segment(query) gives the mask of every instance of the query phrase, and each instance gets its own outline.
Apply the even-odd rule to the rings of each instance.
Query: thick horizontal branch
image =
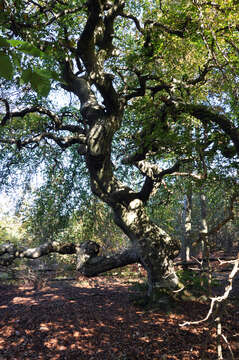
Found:
[[[139,161],[135,164],[141,172],[142,174],[147,176],[154,181],[158,181],[157,182],[161,181],[164,176],[169,175],[180,175],[181,173],[177,172],[182,164],[191,161],[188,159],[182,159],[184,160],[179,160],[172,166],[164,170],[158,165],[156,164],[152,164],[148,161],[144,160]],[[190,175],[187,173],[182,173],[184,175]]]
[[[163,96],[159,98],[164,102],[168,109],[168,111],[175,115],[176,112],[178,114],[183,113],[187,113],[201,121],[204,124],[213,123],[217,125],[220,129],[224,131],[226,135],[230,138],[234,145],[236,153],[239,154],[239,128],[235,126],[229,116],[217,112],[211,107],[206,105],[198,104],[186,104],[182,102],[182,99]]]
[[[37,113],[39,114],[46,115],[53,121],[53,125],[54,129],[58,130],[67,131],[74,133],[78,133],[82,142],[85,134],[86,134],[84,129],[80,125],[62,124],[62,118],[65,114],[65,113],[59,116],[48,109],[44,108],[40,106],[35,106],[17,111],[11,112],[9,102],[5,99],[0,99],[0,101],[4,102],[6,109],[6,113],[1,122],[1,126],[6,125],[7,121],[12,118],[23,117],[29,114]],[[67,137],[56,137],[55,135],[48,133],[44,133],[46,134],[42,134],[42,137],[52,137],[53,140],[58,141],[58,145],[64,146],[68,145],[68,141]],[[32,138],[33,142],[38,142],[38,137],[34,139]],[[12,139],[11,141],[8,143],[12,143]],[[22,144],[25,142],[23,140]]]
[[[153,97],[159,92],[166,91],[170,96],[174,93],[176,89],[180,90],[183,88],[188,89],[194,86],[199,83],[205,82],[206,76],[214,67],[209,64],[211,60],[210,58],[201,70],[199,67],[198,75],[194,78],[185,80],[181,80],[173,79],[171,83],[167,83],[155,76],[149,75],[142,75],[134,71],[138,78],[140,87],[133,89],[131,93],[125,95],[125,100],[127,101],[133,98],[137,97],[141,97],[145,95],[146,90],[150,90]],[[153,86],[147,86],[147,81],[151,81],[149,80],[154,80],[157,84]]]
[[[177,176],[183,176],[190,177],[196,180],[201,180],[206,179],[206,175],[205,173],[201,174],[197,174],[188,172],[173,172],[172,175]]]
[[[67,255],[77,254],[77,263],[76,268],[81,274],[88,277],[92,277],[110,270],[138,262],[139,260],[137,253],[133,248],[127,249],[120,253],[117,253],[110,256],[98,256],[100,246],[96,243],[92,241],[87,241],[80,244],[68,243],[63,243],[54,241],[52,242],[47,242],[35,248],[24,248],[11,243],[8,243],[0,245],[0,265],[4,266],[8,266],[13,263],[17,259],[21,259],[25,258],[30,259],[36,259],[51,254],[49,253],[69,254]]]
[[[59,125],[61,126],[57,127],[57,130],[68,131],[74,133],[76,133],[86,135],[86,131],[80,126],[78,125],[74,125],[68,124],[66,125]]]
[[[28,114],[38,113],[40,114],[47,115],[54,123],[55,124],[59,126],[61,125],[61,120],[58,115],[47,109],[41,106],[34,106],[17,111],[10,112],[10,106],[7,100],[5,99],[0,99],[1,101],[5,103],[6,111],[6,113],[1,122],[1,126],[3,126],[8,122],[6,121],[12,119],[10,118],[14,118],[21,117],[22,118]]]
[[[128,101],[132,99],[132,98],[141,97],[145,95],[147,89],[150,90],[153,96],[157,93],[164,90],[165,91],[169,93],[170,93],[171,85],[168,84],[160,80],[156,77],[151,75],[143,75],[135,70],[135,74],[138,76],[139,87],[131,90],[133,91],[125,96],[125,100]],[[147,86],[147,81],[149,81],[152,80],[159,81],[159,84],[158,84],[154,86]]]
[[[52,253],[68,254],[72,254],[76,253],[76,245],[73,243],[62,243],[54,241],[52,242],[47,242],[37,247],[31,248],[26,248],[10,243],[11,242],[4,244],[0,245],[0,265],[7,266],[11,264],[15,260],[21,258],[35,259]]]
[[[146,154],[146,150],[145,152],[141,152],[130,155],[122,160],[122,163],[127,165],[131,164],[135,165],[146,178],[141,190],[136,196],[141,199],[145,204],[150,196],[154,194],[162,181],[163,177],[167,175],[185,175],[190,176],[196,179],[200,179],[204,178],[200,175],[191,174],[187,173],[181,173],[177,172],[182,164],[192,160],[186,159],[178,160],[175,164],[167,169],[163,170],[159,165],[155,164],[151,164],[149,161],[145,160]]]
[[[141,199],[145,204],[150,197],[155,194],[162,181],[164,176],[169,175],[175,175],[177,171],[183,163],[191,161],[187,159],[179,160],[171,167],[167,169],[163,170],[160,166],[156,164],[152,164],[146,160],[142,160],[136,161],[137,157],[135,154],[132,159],[128,158],[124,159],[124,163],[131,162],[132,161],[134,165],[138,168],[143,175],[146,176],[145,181],[140,192],[136,194],[137,198]],[[143,154],[140,155],[143,157]]]
[[[88,248],[90,244],[91,246],[96,243],[88,242],[84,244],[87,246],[80,246],[78,253],[77,266],[77,270],[82,274],[88,277],[93,277],[104,272],[117,268],[127,266],[125,265],[133,264],[139,261],[139,258],[136,252],[133,248],[128,249],[120,253],[117,253],[110,256],[95,256],[94,250],[92,255],[87,255],[89,252]]]
[[[177,161],[174,165],[168,168],[163,170],[160,166],[156,164],[152,164],[146,160],[141,160],[133,163],[140,171],[146,177],[145,182],[141,190],[138,194],[138,197],[146,203],[150,196],[154,194],[157,189],[160,185],[164,177],[168,175],[175,176],[187,176],[192,178],[196,180],[200,180],[205,179],[207,175],[205,171],[203,174],[196,174],[188,172],[178,172],[179,168],[185,163],[192,161],[189,159],[183,159]]]
[[[10,106],[7,100],[5,99],[0,99],[0,101],[4,102],[6,110],[6,113],[2,119],[0,125],[2,126],[6,125],[7,121],[13,118],[21,117],[22,118],[27,115],[30,114],[36,113],[44,115],[46,115],[53,121],[54,127],[58,130],[69,131],[73,133],[76,133],[85,134],[85,131],[81,126],[77,125],[65,124],[65,126],[62,122],[62,118],[66,115],[69,115],[74,116],[70,113],[68,114],[65,112],[60,116],[59,116],[48,109],[45,108],[40,106],[35,106],[17,111],[11,112],[10,110]]]

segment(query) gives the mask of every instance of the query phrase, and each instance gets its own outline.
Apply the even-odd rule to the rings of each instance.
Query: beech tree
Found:
[[[0,44],[1,48],[0,66],[3,88],[17,90],[17,96],[10,97],[2,95],[1,126],[0,133],[2,182],[15,175],[11,170],[26,164],[33,167],[44,161],[58,163],[63,153],[69,162],[74,153],[76,168],[86,167],[92,193],[111,208],[115,222],[130,239],[131,247],[121,253],[117,253],[109,257],[99,256],[99,245],[91,241],[75,244],[48,242],[35,249],[25,249],[8,243],[0,247],[1,262],[6,264],[18,257],[36,258],[51,252],[78,253],[78,270],[87,276],[94,276],[107,270],[138,262],[147,270],[150,296],[158,287],[177,288],[178,280],[172,261],[179,253],[179,241],[165,232],[161,226],[152,222],[146,211],[146,205],[169,176],[186,176],[199,181],[205,178],[218,157],[222,158],[221,172],[225,163],[235,172],[238,166],[239,142],[238,115],[238,89],[239,53],[238,34],[239,30],[237,1],[171,0],[167,1],[95,0],[54,0],[50,1],[30,0],[3,0],[1,4],[0,24],[1,28]],[[73,95],[73,105],[60,109],[54,104],[63,92]],[[73,192],[74,201],[79,200],[77,192]],[[64,188],[64,173],[61,180]]]

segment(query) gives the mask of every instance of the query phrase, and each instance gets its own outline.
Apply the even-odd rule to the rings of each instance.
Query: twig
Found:
[[[200,261],[196,258],[194,256],[190,256],[202,267],[203,260],[201,261]]]
[[[227,339],[225,335],[223,334],[221,334],[221,336],[227,345],[231,355],[232,359],[233,360],[235,360],[235,358],[231,347],[230,344]]]
[[[205,318],[202,319],[197,321],[190,321],[179,324],[180,327],[190,325],[199,324],[203,322],[207,321],[212,314],[214,306],[216,302],[220,303],[228,298],[229,294],[232,289],[232,282],[238,270],[239,264],[239,258],[228,262],[234,264],[233,268],[228,278],[228,284],[225,288],[224,294],[221,296],[211,298],[211,302],[209,310]],[[227,261],[224,261],[220,263],[227,263]]]

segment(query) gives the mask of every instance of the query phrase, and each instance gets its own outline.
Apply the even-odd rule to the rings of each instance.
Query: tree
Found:
[[[190,244],[192,225],[192,190],[190,187],[186,195],[185,193],[184,200],[184,235],[182,245],[182,257],[184,261],[188,261],[190,260],[191,244]]]
[[[87,276],[93,276],[108,269],[138,262],[147,270],[150,296],[159,287],[175,288],[179,284],[172,262],[179,252],[179,241],[169,236],[161,227],[150,220],[145,207],[159,187],[168,176],[182,175],[200,179],[205,169],[205,159],[210,164],[214,164],[219,152],[226,162],[236,169],[238,163],[235,156],[239,153],[238,107],[238,46],[237,42],[238,22],[238,3],[232,0],[225,3],[221,0],[206,2],[195,0],[147,1],[99,0],[77,1],[53,0],[49,2],[27,0],[23,1],[3,0],[1,7],[1,29],[2,67],[1,74],[7,83],[18,90],[17,108],[13,106],[11,100],[2,97],[1,143],[2,175],[12,162],[14,167],[44,161],[47,165],[58,164],[58,152],[62,157],[62,161],[68,162],[74,158],[74,168],[85,167],[89,176],[91,191],[112,209],[114,221],[131,240],[131,248],[109,258],[98,256],[99,246],[93,242],[86,242],[79,246],[59,244],[55,242],[45,244],[36,250],[22,250],[21,256],[36,257],[53,251],[78,252],[78,269]],[[51,100],[58,81],[63,89],[74,96],[76,105],[61,109],[54,109],[54,101],[43,98],[49,94]],[[16,257],[17,252],[9,244],[0,251]],[[26,92],[21,96],[22,86]],[[73,192],[75,201],[78,194]]]

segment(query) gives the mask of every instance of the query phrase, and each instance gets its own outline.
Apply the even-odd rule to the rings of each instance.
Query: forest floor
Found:
[[[85,360],[154,360],[158,359],[171,360],[217,359],[216,323],[203,322],[197,325],[185,326],[179,326],[186,321],[199,320],[205,317],[209,309],[210,301],[202,301],[198,299],[177,302],[172,309],[166,311],[159,308],[146,309],[135,306],[129,299],[132,292],[132,284],[139,280],[129,274],[121,277],[116,275],[106,276],[100,276],[94,279],[79,278],[75,280],[61,281],[50,281],[40,286],[0,284],[0,360],[26,360],[30,359],[47,360]],[[222,330],[234,354],[234,360],[239,359],[239,278],[234,289],[234,300],[229,301],[221,316]],[[231,359],[230,351],[225,341],[223,341],[223,359]],[[219,292],[223,293],[223,286]]]

